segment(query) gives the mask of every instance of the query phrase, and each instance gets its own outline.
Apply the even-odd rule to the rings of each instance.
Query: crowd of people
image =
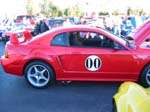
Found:
[[[74,24],[86,25],[89,24],[93,26],[99,27],[105,29],[110,32],[114,33],[114,34],[119,36],[121,37],[125,36],[135,29],[137,27],[143,23],[147,18],[143,16],[128,16],[124,17],[126,16],[115,15],[99,16],[94,15],[90,18],[86,18],[82,16],[80,17],[78,22]],[[66,26],[72,25],[72,23],[70,22],[68,17],[67,16],[66,20],[63,25]]]
[[[70,19],[72,18],[68,17],[65,18],[63,23],[62,26],[79,25],[90,25],[102,28],[107,30],[115,34],[115,35],[122,36],[122,35],[124,36],[131,32],[135,27],[132,23],[131,18],[132,17],[127,16],[127,17],[116,15],[98,16],[95,14],[94,14],[90,17],[83,17],[85,16],[78,17],[78,18],[75,22],[75,19]],[[31,32],[33,36],[35,36],[40,34],[51,29],[52,29],[48,22],[48,20],[49,18],[40,19],[42,18],[36,18],[34,22],[34,28],[32,32]],[[23,19],[23,21],[21,22],[28,23],[30,22],[26,20],[28,19]],[[143,19],[143,17],[141,17],[141,21],[142,21],[141,23],[146,20],[147,19]],[[6,19],[5,20],[6,22]]]

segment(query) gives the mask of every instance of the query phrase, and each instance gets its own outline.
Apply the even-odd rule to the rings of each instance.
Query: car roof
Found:
[[[71,25],[69,26],[64,26],[53,29],[52,28],[53,31],[64,30],[82,30],[80,31],[85,30],[98,30],[99,28],[93,26],[87,25]]]

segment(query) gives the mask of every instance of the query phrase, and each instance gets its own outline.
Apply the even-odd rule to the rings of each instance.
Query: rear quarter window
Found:
[[[61,33],[63,34],[59,34],[55,36],[51,42],[51,45],[54,46],[68,46],[69,45],[68,42],[68,38],[67,33]]]

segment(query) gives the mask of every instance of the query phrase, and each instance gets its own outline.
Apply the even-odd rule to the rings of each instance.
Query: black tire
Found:
[[[117,112],[117,109],[115,101],[114,101],[112,105],[112,112]]]
[[[144,87],[150,87],[150,65],[149,65],[145,67],[142,72],[139,78],[139,83]]]
[[[25,73],[25,77],[27,81],[31,86],[35,88],[40,88],[38,89],[42,88],[46,88],[47,87],[54,82],[55,78],[54,79],[54,75],[55,77],[53,69],[47,64],[41,61],[34,61],[30,63],[26,66],[24,73]]]

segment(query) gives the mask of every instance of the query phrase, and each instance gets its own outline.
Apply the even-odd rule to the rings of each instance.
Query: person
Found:
[[[86,23],[86,21],[84,17],[82,16],[80,16],[79,21],[79,23],[77,24],[81,25],[85,25]]]
[[[96,27],[105,29],[104,22],[104,18],[98,18],[94,21],[93,21],[92,25]]]
[[[48,25],[46,24],[46,20],[44,19],[40,21],[40,33],[42,33],[48,31],[49,29]]]
[[[122,21],[121,17],[120,17],[117,15],[113,17],[113,33],[116,35],[120,36],[121,32],[120,26],[121,28]]]
[[[68,26],[72,25],[70,21],[70,18],[68,16],[63,24],[63,26]]]
[[[40,30],[40,23],[39,19],[36,19],[35,24],[33,31],[32,33],[31,31],[32,36],[35,36],[41,33]]]
[[[111,14],[109,14],[108,17],[105,18],[105,25],[107,30],[111,32],[112,32],[113,26],[113,20]]]

